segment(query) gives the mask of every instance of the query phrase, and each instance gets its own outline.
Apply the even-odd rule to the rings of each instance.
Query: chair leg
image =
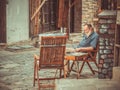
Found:
[[[64,65],[63,71],[64,75],[64,78],[66,78],[66,75],[69,71],[69,60],[65,60]]]
[[[96,64],[97,69],[98,69],[98,65],[96,61],[94,61],[95,66]],[[98,73],[98,71],[99,70],[94,70],[94,72]]]
[[[67,63],[68,65],[68,71],[70,71],[70,63],[69,59]]]
[[[65,69],[60,69],[60,79],[62,75],[62,70],[63,70]]]
[[[78,62],[75,62],[76,65],[75,65],[77,69],[76,73],[77,71],[77,79],[78,79],[80,75],[79,72],[79,67]]]
[[[39,72],[39,66],[37,64],[36,66],[37,70],[36,68],[37,72],[36,70],[37,74],[37,76],[38,86],[38,90],[40,90],[40,83],[39,74],[38,70]]]
[[[95,62],[94,62],[97,68],[98,68],[98,64]]]
[[[69,74],[72,70],[73,66],[75,63],[75,61],[73,61],[69,70]]]
[[[78,79],[80,75],[78,62],[77,61],[73,61],[71,66],[69,72],[73,71],[77,73],[77,79]],[[78,70],[74,70],[73,67],[75,64],[75,68]],[[84,66],[84,63],[83,64]],[[83,69],[83,66],[82,67]]]
[[[33,80],[34,78],[33,82],[33,86],[35,86],[35,82],[36,76],[36,68],[37,70],[36,65],[36,61],[34,59],[34,76]]]
[[[83,61],[82,65],[79,71],[79,76],[81,74],[83,67],[85,63],[85,61]]]
[[[89,63],[88,61],[87,63],[88,65],[93,74],[95,74],[95,73],[90,64]]]

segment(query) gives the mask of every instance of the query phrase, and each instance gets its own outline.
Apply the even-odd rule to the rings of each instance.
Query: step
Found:
[[[6,43],[0,43],[0,49],[5,49],[7,45]]]
[[[113,67],[113,78],[111,79],[115,80],[120,81],[120,67]]]
[[[120,90],[119,82],[114,80],[106,79],[60,79],[55,81],[56,86],[56,90]]]

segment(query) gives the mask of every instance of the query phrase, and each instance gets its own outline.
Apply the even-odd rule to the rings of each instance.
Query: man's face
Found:
[[[89,33],[90,30],[89,29],[87,25],[85,25],[84,28],[84,32],[85,34]]]

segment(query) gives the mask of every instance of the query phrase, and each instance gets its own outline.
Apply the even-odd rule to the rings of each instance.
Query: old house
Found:
[[[60,8],[60,4],[62,0],[60,2],[57,0],[49,0],[45,1],[44,5],[42,6],[37,15],[38,17],[35,16],[31,21],[32,16],[35,12],[36,10],[42,2],[41,1],[43,0],[35,0],[37,1],[29,0],[23,0],[22,2],[18,0],[0,0],[0,10],[1,14],[0,19],[1,23],[0,24],[1,28],[0,39],[0,43],[7,43],[7,44],[21,41],[26,40],[28,40],[30,37],[40,33],[56,30],[58,30],[58,22],[60,17],[59,14]],[[82,30],[82,26],[85,22],[89,22],[92,23],[93,19],[96,15],[98,10],[98,4],[96,0],[85,1],[77,0],[72,0],[69,2],[66,0],[67,6],[66,11],[63,11],[63,15],[68,14],[70,15],[65,18],[62,20],[67,19],[69,20],[67,24],[69,24],[70,32],[81,32]],[[68,5],[72,5],[71,6],[69,9]],[[67,13],[64,12],[68,11],[67,12]],[[89,8],[88,6],[89,4]],[[65,5],[66,7],[66,4]]]

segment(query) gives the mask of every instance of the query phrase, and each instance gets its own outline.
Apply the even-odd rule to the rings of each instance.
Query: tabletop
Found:
[[[65,59],[68,60],[79,60],[87,56],[88,54],[89,53],[79,52],[66,52]]]

